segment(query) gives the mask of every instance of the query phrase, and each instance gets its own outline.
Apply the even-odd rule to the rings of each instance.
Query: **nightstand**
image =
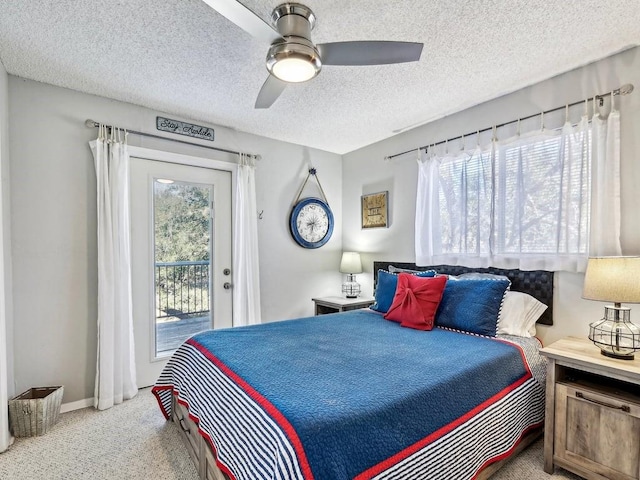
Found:
[[[365,298],[361,297],[355,298],[348,298],[337,296],[331,296],[329,297],[314,298],[312,299],[315,304],[315,315],[319,315],[333,313],[341,312],[369,307],[371,305],[376,301],[372,298]]]
[[[546,409],[544,451],[544,468],[547,473],[553,473],[555,464],[588,479],[640,479],[640,357],[637,353],[635,360],[618,360],[601,355],[599,348],[586,338],[567,337],[540,350],[548,359],[546,386]]]

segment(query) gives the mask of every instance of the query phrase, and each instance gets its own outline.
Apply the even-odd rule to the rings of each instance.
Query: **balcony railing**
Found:
[[[210,293],[209,260],[201,261],[156,262],[155,267],[156,299],[156,318],[161,319],[170,317],[185,318],[208,315],[210,308]]]

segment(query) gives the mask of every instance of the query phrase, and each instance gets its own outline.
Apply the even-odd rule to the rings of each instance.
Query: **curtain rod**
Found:
[[[458,135],[454,137],[434,143],[411,149],[389,156],[384,157],[385,162],[394,158],[412,152],[426,149],[452,141],[473,135],[478,135],[481,133],[506,126],[523,120],[527,120],[532,118],[575,106],[590,101],[599,100],[600,106],[603,106],[603,99],[608,96],[625,95],[630,94],[634,89],[633,84],[626,84],[611,92],[599,95],[579,101],[534,114],[493,126],[474,131],[466,134]]]
[[[171,141],[213,150],[227,153],[239,155],[244,152],[235,151],[217,147],[191,142],[180,139],[176,139],[158,135],[142,132],[122,128],[120,128],[128,133],[157,139]],[[86,119],[85,124],[88,128],[95,128],[100,126],[100,124],[90,119]],[[258,160],[262,159],[260,155],[252,154],[247,154]],[[111,125],[105,125],[105,127],[111,129],[121,127],[115,127]]]

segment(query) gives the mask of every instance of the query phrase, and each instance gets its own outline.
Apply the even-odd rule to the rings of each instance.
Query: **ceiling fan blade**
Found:
[[[337,42],[318,44],[317,47],[319,49],[323,65],[361,66],[368,65],[378,65],[411,62],[420,60],[423,44],[411,42],[377,41],[352,41],[350,42]]]
[[[287,86],[287,83],[280,80],[273,75],[269,75],[261,89],[256,100],[255,107],[257,109],[265,109],[270,107],[278,98]]]
[[[283,40],[281,35],[261,18],[249,9],[236,0],[202,0],[212,8],[242,29],[254,37],[267,43],[270,44],[277,40]]]

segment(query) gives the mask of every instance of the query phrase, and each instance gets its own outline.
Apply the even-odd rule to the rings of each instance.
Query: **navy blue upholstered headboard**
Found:
[[[475,272],[490,273],[498,275],[503,275],[510,279],[511,283],[511,290],[527,293],[548,306],[544,313],[540,318],[537,323],[548,325],[553,325],[553,290],[554,272],[541,270],[527,271],[512,269],[484,268],[472,268],[461,266],[442,265],[428,266],[417,266],[413,263],[377,261],[373,263],[374,279],[374,289],[377,282],[378,269],[387,270],[392,265],[399,268],[423,271],[426,270],[434,270],[439,273],[450,275],[459,275],[464,273]]]

